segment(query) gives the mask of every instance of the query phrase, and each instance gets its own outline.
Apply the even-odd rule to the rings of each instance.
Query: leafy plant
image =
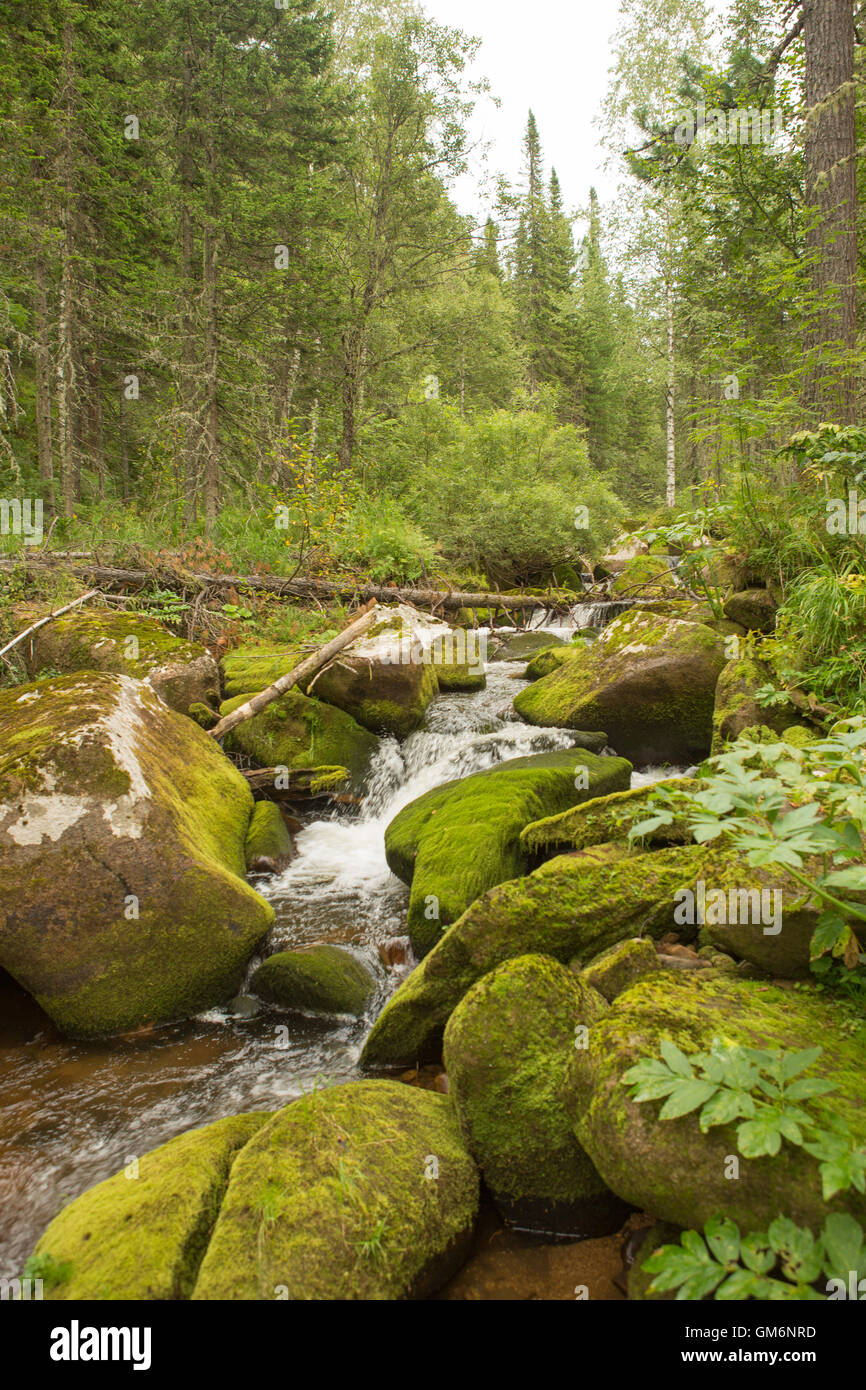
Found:
[[[656,1250],[640,1267],[654,1276],[649,1292],[655,1294],[676,1290],[676,1301],[701,1300],[712,1294],[716,1301],[756,1299],[775,1301],[791,1300],[816,1301],[825,1297],[813,1286],[823,1273],[827,1280],[842,1279],[846,1286],[852,1271],[858,1279],[866,1272],[866,1250],[862,1226],[848,1214],[829,1214],[819,1237],[781,1215],[764,1231],[742,1235],[735,1221],[718,1215],[706,1223],[703,1236],[695,1230],[684,1231],[678,1245],[665,1245]]]
[[[837,1115],[823,1122],[808,1112],[801,1103],[833,1092],[836,1086],[826,1079],[801,1075],[821,1057],[821,1047],[795,1052],[759,1050],[715,1039],[710,1051],[686,1055],[670,1038],[661,1041],[661,1058],[644,1058],[626,1072],[622,1078],[635,1104],[665,1099],[658,1118],[667,1121],[699,1111],[699,1126],[704,1135],[713,1127],[738,1121],[736,1135],[739,1152],[747,1159],[778,1155],[783,1139],[819,1159],[824,1201],[851,1187],[866,1193],[866,1151],[855,1148],[847,1124]]]
[[[653,794],[653,814],[630,828],[630,839],[639,838],[685,814],[697,843],[723,838],[753,866],[778,867],[803,890],[803,903],[814,902],[823,907],[811,944],[813,967],[820,975],[839,959],[852,971],[865,960],[850,921],[866,921],[866,906],[846,895],[866,891],[866,756],[866,719],[858,717],[839,722],[828,737],[800,748],[781,742],[761,743],[745,738],[705,764],[701,787],[687,793],[662,789]]]

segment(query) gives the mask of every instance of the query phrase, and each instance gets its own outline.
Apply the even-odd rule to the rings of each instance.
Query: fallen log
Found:
[[[96,588],[80,596],[75,600],[53,611],[36,622],[15,637],[0,650],[0,657],[4,657],[6,653],[22,642],[33,633],[48,623],[60,616],[83,604],[90,599],[98,595],[100,591]]]
[[[378,615],[375,608],[364,614],[316,652],[291,669],[270,686],[257,694],[222,719],[208,732],[212,738],[219,739],[239,724],[253,717],[299,682],[306,681],[340,651],[367,631]]]
[[[243,769],[242,774],[253,792],[269,793],[272,799],[288,799],[318,795],[334,797],[333,787],[346,785],[351,779],[347,769],[330,768],[289,769],[278,767]],[[316,784],[328,782],[320,791]]]
[[[150,570],[137,570],[95,563],[91,564],[71,563],[63,556],[39,555],[13,561],[0,561],[0,569],[24,566],[35,571],[43,567],[61,566],[68,571],[102,587],[141,587],[153,583],[180,591],[210,588],[234,589],[302,599],[312,598],[366,602],[372,599],[384,603],[405,603],[424,608],[443,608],[450,611],[478,608],[500,609],[504,611],[528,611],[557,608],[557,595],[538,596],[526,594],[508,595],[484,592],[443,591],[414,588],[395,588],[345,579],[338,581],[303,579],[286,579],[270,575],[221,575],[161,567]],[[560,600],[563,608],[572,606],[573,600],[567,597]]]

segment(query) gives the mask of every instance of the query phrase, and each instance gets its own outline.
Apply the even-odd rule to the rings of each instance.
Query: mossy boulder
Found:
[[[438,690],[435,660],[435,644],[451,643],[452,630],[448,625],[421,613],[407,605],[392,607],[377,606],[376,619],[366,633],[343,650],[314,676],[307,686],[308,693],[345,711],[368,730],[402,739],[419,726],[430,702]]]
[[[388,1300],[428,1296],[447,1280],[465,1258],[478,1211],[479,1181],[449,1097],[388,1081],[361,1081],[318,1091],[288,1106],[263,1126],[237,1157],[193,1294],[194,1300]]]
[[[679,589],[670,566],[664,557],[656,554],[644,554],[628,559],[612,581],[609,590],[611,598],[633,598],[650,596],[659,597],[675,596],[683,591]]]
[[[266,689],[303,660],[305,654],[297,647],[255,646],[251,645],[235,648],[221,657],[225,693],[228,700],[241,695],[249,695]]]
[[[584,850],[594,845],[620,842],[627,845],[630,828],[650,816],[654,808],[651,797],[654,790],[659,787],[685,791],[693,790],[700,784],[693,778],[669,778],[647,787],[641,787],[613,793],[587,801],[558,814],[527,825],[521,833],[521,845],[528,855],[546,858],[562,854],[568,850]],[[684,818],[677,818],[669,825],[660,827],[646,836],[644,844],[654,846],[691,843],[693,837]]]
[[[755,692],[772,681],[770,669],[757,660],[746,658],[727,662],[721,671],[716,689],[713,718],[712,753],[720,752],[728,741],[734,741],[747,727],[763,725],[779,733],[791,722],[793,707],[766,708],[758,703]]]
[[[652,941],[646,938],[632,938],[608,948],[593,958],[583,971],[581,977],[584,982],[610,1002],[646,975],[656,973],[660,968],[658,954]]]
[[[727,618],[739,624],[748,631],[757,631],[767,633],[774,631],[776,623],[777,603],[771,592],[765,588],[751,588],[731,595],[724,604],[724,613]]]
[[[411,887],[407,929],[416,955],[422,956],[436,944],[445,928],[488,888],[523,873],[528,865],[519,841],[522,828],[545,812],[560,810],[582,799],[628,786],[632,767],[625,760],[599,757],[578,748],[510,760],[458,781],[446,783],[411,802],[390,823],[385,832],[386,857],[393,872]]]
[[[376,992],[376,981],[370,970],[349,952],[331,944],[321,943],[302,949],[279,952],[269,957],[254,973],[250,987],[252,992],[273,1003],[286,1007],[317,1013],[363,1015]]]
[[[341,709],[292,689],[271,703],[258,714],[236,726],[225,738],[225,750],[245,754],[261,767],[284,767],[291,770],[348,768],[356,785],[360,785],[368,773],[371,760],[379,749],[376,737]],[[225,701],[220,708],[221,717],[229,714],[250,699],[250,692]]]
[[[44,1298],[55,1300],[174,1300],[190,1298],[236,1155],[270,1117],[265,1113],[234,1116],[183,1134],[141,1157],[120,1173],[90,1189],[63,1208],[44,1233],[33,1252],[36,1269],[50,1260],[52,1277],[45,1281]]]
[[[736,1124],[716,1126],[702,1135],[695,1113],[672,1120],[658,1120],[660,1102],[633,1103],[621,1078],[640,1059],[659,1057],[662,1039],[669,1038],[685,1053],[709,1049],[716,1037],[757,1049],[806,1050],[820,1043],[824,1053],[810,1071],[834,1082],[833,1094],[807,1102],[809,1111],[830,1125],[836,1115],[848,1122],[856,1143],[866,1144],[866,1107],[863,1100],[862,1044],[841,1028],[837,1006],[811,990],[796,993],[708,972],[646,978],[618,997],[609,1010],[590,1028],[588,1049],[573,1052],[571,1063],[571,1104],[577,1136],[610,1188],[624,1200],[682,1227],[699,1227],[720,1212],[737,1222],[742,1232],[765,1229],[779,1214],[818,1231],[828,1210],[846,1210],[862,1222],[866,1216],[866,1196],[853,1191],[824,1204],[817,1159],[783,1140],[778,1156],[739,1161],[739,1177],[732,1181],[729,1157],[737,1154]]]
[[[107,673],[86,672],[18,687],[0,694],[0,806],[0,964],[30,993],[63,1031],[79,1035],[107,1034],[190,1015],[236,993],[247,962],[273,922],[273,909],[246,882],[245,841],[254,802],[247,784],[210,737],[193,722],[169,710],[147,683]]]
[[[585,961],[625,938],[641,935],[658,937],[673,929],[688,934],[674,923],[674,897],[681,885],[696,881],[706,863],[706,851],[697,845],[608,859],[591,850],[554,859],[527,877],[499,885],[472,904],[395,993],[378,1018],[365,1044],[361,1062],[367,1066],[403,1066],[437,1059],[447,1019],[474,982],[507,960],[531,953],[547,954],[565,965],[575,957]]]
[[[465,1141],[505,1219],[522,1228],[585,1237],[606,1234],[620,1227],[627,1210],[611,1195],[576,1140],[562,1096],[579,1028],[591,1025],[607,1009],[603,999],[553,958],[529,954],[502,964],[473,985],[451,1016],[445,1032],[444,1061]]]
[[[723,639],[705,625],[631,610],[607,626],[582,660],[569,662],[522,690],[513,701],[516,712],[526,721],[535,725],[606,731],[610,744],[623,756],[638,764],[693,762],[705,756],[711,745],[715,687],[724,662]]]
[[[294,842],[278,805],[269,801],[261,801],[254,804],[245,842],[245,856],[248,872],[280,872],[288,866],[295,854]]]
[[[169,707],[185,715],[195,703],[214,709],[220,701],[219,668],[214,657],[201,645],[185,641],[173,634],[157,620],[124,612],[81,610],[62,615],[37,630],[20,649],[29,675],[34,678],[46,667],[62,674],[91,670],[115,673],[147,681]]]
[[[588,644],[584,641],[568,644],[550,646],[540,651],[528,664],[524,672],[524,676],[527,680],[532,681],[542,678],[566,663],[580,658],[585,654]]]
[[[539,629],[539,631],[522,631],[510,636],[506,636],[491,657],[493,662],[509,662],[528,661],[544,650],[548,649],[555,643],[551,633]]]

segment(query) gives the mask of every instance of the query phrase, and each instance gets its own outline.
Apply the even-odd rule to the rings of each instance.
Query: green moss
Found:
[[[610,597],[615,598],[629,598],[649,594],[656,596],[676,595],[679,591],[669,565],[665,559],[660,556],[649,554],[636,555],[627,561],[623,570],[615,576],[610,586]]]
[[[292,839],[278,805],[269,801],[261,801],[254,804],[245,843],[245,859],[248,870],[262,859],[271,860],[278,867],[288,863],[294,855],[294,848]]]
[[[628,786],[632,767],[621,759],[605,758],[577,749],[506,761],[493,768],[434,789],[406,806],[388,826],[385,835],[386,857],[393,872],[411,885],[408,930],[416,955],[422,955],[438,941],[445,927],[456,920],[471,902],[496,883],[518,876],[528,865],[520,844],[520,831],[543,811],[559,810],[584,798]],[[589,785],[586,789],[575,787],[577,768],[587,768]]]
[[[487,1184],[506,1216],[521,1225],[585,1236],[603,1234],[620,1226],[626,1210],[610,1197],[595,1168],[577,1142],[562,1098],[570,1056],[576,1045],[578,1027],[592,1025],[607,1007],[603,999],[556,961],[542,955],[527,955],[501,965],[473,985],[451,1016],[445,1032],[444,1059],[463,1134]]]
[[[747,727],[763,725],[780,733],[791,718],[791,707],[779,709],[764,708],[756,701],[756,691],[772,680],[770,670],[762,663],[752,659],[729,661],[721,671],[717,685],[714,705],[712,753],[720,752],[728,741],[735,740]]]
[[[558,814],[527,825],[521,834],[521,845],[527,854],[547,857],[563,853],[565,848],[583,850],[593,845],[620,841],[627,844],[630,827],[652,814],[651,796],[656,787],[690,790],[699,786],[694,778],[669,778],[650,787],[640,787],[595,798]],[[647,845],[689,844],[693,837],[684,819],[677,819],[671,825],[662,827],[648,836]]]
[[[330,1014],[362,1015],[375,994],[376,982],[370,971],[348,952],[330,944],[318,944],[305,949],[280,952],[270,956],[254,974],[251,984],[251,991],[270,1001],[287,1007]]]
[[[293,689],[270,704],[263,711],[237,726],[226,736],[226,749],[246,754],[262,767],[284,766],[290,769],[331,768],[347,767],[358,784],[362,781],[378,748],[378,740],[344,711]],[[226,716],[251,698],[248,692],[228,700],[221,707],[220,714]]]
[[[588,645],[584,642],[578,642],[567,645],[554,645],[540,651],[528,664],[524,673],[525,678],[531,682],[551,673],[566,663],[584,656]]]
[[[594,957],[582,972],[584,982],[600,993],[606,1000],[611,1001],[645,975],[657,972],[660,968],[658,955],[652,942],[644,938],[634,938],[616,944]]]
[[[706,868],[708,851],[699,846],[686,846],[599,863],[593,851],[556,858],[528,877],[499,885],[474,902],[396,992],[378,1018],[368,1038],[361,1061],[366,1066],[399,1066],[435,1059],[448,1017],[473,983],[505,961],[529,953],[546,954],[565,964],[576,956],[584,960],[628,937],[647,935],[657,938],[672,929],[683,931],[673,920],[675,892],[695,881]]]
[[[33,1259],[43,1260],[50,1256],[56,1266],[66,1266],[66,1277],[45,1290],[45,1298],[59,1300],[125,1300],[188,1299],[228,1182],[229,1172],[238,1152],[269,1118],[266,1113],[235,1116],[184,1134],[137,1160],[137,1170],[131,1167],[91,1189],[62,1209],[37,1244]]]
[[[794,992],[720,976],[666,974],[642,980],[618,997],[607,1014],[590,1030],[588,1050],[572,1057],[571,1102],[578,1137],[610,1187],[625,1200],[679,1226],[699,1227],[720,1211],[737,1222],[743,1232],[765,1228],[780,1213],[817,1231],[828,1210],[847,1210],[861,1221],[866,1217],[866,1195],[852,1192],[824,1204],[817,1159],[784,1142],[778,1156],[739,1161],[739,1178],[732,1180],[729,1156],[738,1154],[734,1125],[717,1126],[702,1135],[695,1115],[659,1122],[657,1103],[633,1104],[620,1080],[627,1069],[642,1058],[658,1056],[662,1038],[671,1038],[685,1053],[709,1047],[715,1037],[756,1048],[803,1050],[820,1043],[825,1052],[814,1070],[832,1080],[837,1090],[825,1099],[809,1100],[808,1107],[815,1116],[841,1116],[850,1126],[857,1142],[866,1143],[866,1110],[863,1105],[862,1045],[838,1029],[838,1009],[812,989]]]
[[[245,881],[244,842],[253,804],[249,787],[212,740],[190,720],[168,710],[149,687],[112,674],[81,673],[0,694],[0,859],[6,892],[0,919],[0,962],[67,1033],[86,1035],[110,1033],[197,1012],[236,992],[247,960],[273,922],[273,910]],[[51,829],[51,821],[67,807],[69,821]],[[33,820],[46,830],[20,834]]]
[[[479,1185],[476,1169],[465,1149],[449,1098],[403,1085],[381,1081],[352,1083],[315,1093],[282,1109],[249,1143],[235,1162],[230,1184],[192,1295],[197,1300],[386,1300],[429,1294],[450,1275],[464,1256],[477,1213]]]
[[[514,700],[515,711],[526,721],[535,725],[606,731],[610,744],[636,763],[692,761],[705,755],[710,747],[715,686],[724,661],[721,638],[707,627],[638,610],[626,613],[609,625],[587,652],[584,661],[570,661],[523,689]]]
[[[241,646],[225,654],[221,660],[227,698],[256,693],[266,689],[303,660],[304,653],[295,647]]]

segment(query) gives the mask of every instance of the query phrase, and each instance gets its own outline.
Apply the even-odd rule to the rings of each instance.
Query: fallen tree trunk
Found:
[[[90,599],[98,595],[100,591],[97,589],[93,589],[60,608],[54,610],[49,614],[36,622],[15,637],[0,650],[0,658],[36,631],[48,623],[60,616],[83,604]]]
[[[274,683],[223,718],[208,732],[212,738],[219,739],[239,724],[253,717],[299,682],[307,680],[341,650],[366,632],[378,616],[376,609],[371,609],[356,620],[340,634],[282,676]]]
[[[99,564],[70,563],[65,557],[42,555],[21,560],[0,562],[0,569],[23,565],[35,571],[42,567],[56,565],[103,587],[140,587],[158,582],[161,587],[183,590],[214,588],[245,590],[302,599],[343,599],[366,602],[372,599],[387,603],[405,602],[418,607],[455,611],[461,608],[486,608],[507,611],[530,611],[556,608],[557,596],[515,595],[481,592],[443,591],[413,588],[398,588],[341,580],[283,579],[278,576],[258,575],[224,575],[160,568],[151,571],[127,569]],[[561,600],[561,607],[571,606],[569,600]]]

